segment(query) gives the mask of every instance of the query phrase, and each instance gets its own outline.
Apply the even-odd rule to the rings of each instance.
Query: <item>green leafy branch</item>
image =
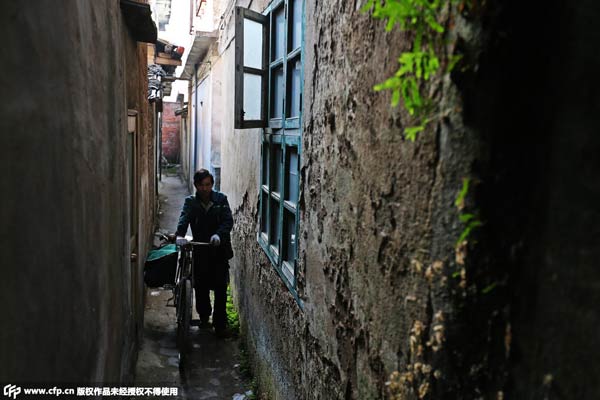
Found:
[[[458,194],[456,199],[455,200],[455,206],[460,210],[464,209],[464,204],[466,196],[469,190],[470,182],[470,178],[463,178],[463,182],[462,187]]]
[[[455,244],[456,258],[458,264],[463,264],[466,256],[467,241],[473,230],[483,225],[476,213],[463,213],[462,211],[465,206],[465,200],[469,191],[470,183],[470,178],[463,178],[462,187],[455,200],[455,205],[460,212],[459,216],[459,220],[464,224],[464,228]],[[491,292],[498,286],[498,282],[494,281],[481,290],[481,294],[487,295]],[[455,271],[452,275],[453,278],[459,278],[464,272],[464,267],[462,271]]]
[[[404,129],[404,134],[407,139],[414,141],[418,133],[422,132],[428,123],[433,120],[431,115],[434,107],[431,100],[422,94],[424,84],[439,73],[441,64],[440,57],[436,51],[446,30],[439,21],[441,12],[446,6],[455,3],[459,0],[384,0],[369,0],[362,8],[362,12],[372,11],[373,18],[382,19],[387,19],[386,31],[390,31],[397,25],[401,31],[414,31],[414,37],[411,50],[403,52],[398,59],[399,67],[396,73],[385,81],[374,86],[375,91],[392,90],[392,106],[397,106],[401,100],[409,114],[414,120],[415,124]],[[445,73],[449,73],[459,60],[461,56],[452,56],[448,61]]]
[[[457,247],[461,245],[469,236],[474,229],[483,225],[483,224],[474,213],[461,213],[465,205],[465,198],[468,193],[470,185],[470,178],[463,178],[463,182],[462,187],[460,191],[455,200],[455,205],[461,212],[459,216],[459,219],[465,226],[458,239],[456,243]]]
[[[226,310],[227,322],[229,328],[234,335],[238,335],[240,330],[240,325],[239,316],[236,308],[234,304],[231,291],[231,287],[228,286],[227,289]]]
[[[474,229],[482,225],[482,222],[477,219],[474,214],[461,214],[459,217],[460,221],[467,225],[466,226],[459,237],[457,241],[457,245],[461,243],[466,240],[471,233],[473,229]]]
[[[470,178],[463,178],[462,187],[457,196],[454,203],[459,211],[459,219],[465,226],[458,239],[455,244],[456,265],[464,265],[467,251],[467,240],[472,231],[476,228],[482,225],[481,221],[472,213],[464,213],[463,211],[465,207],[465,200],[469,191],[470,183]],[[462,274],[457,271],[452,276],[456,278]]]

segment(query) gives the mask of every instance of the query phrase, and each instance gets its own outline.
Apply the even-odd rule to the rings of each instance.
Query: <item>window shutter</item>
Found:
[[[268,61],[269,27],[269,18],[263,15],[242,7],[236,7],[235,22],[235,108],[234,125],[236,129],[267,127]]]

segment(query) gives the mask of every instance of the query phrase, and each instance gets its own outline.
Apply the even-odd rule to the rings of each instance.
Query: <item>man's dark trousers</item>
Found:
[[[214,290],[214,302],[213,325],[216,331],[225,330],[226,322],[226,306],[227,284],[215,285]],[[200,320],[204,323],[208,322],[210,316],[213,310],[212,309],[210,301],[210,288],[205,284],[198,283],[200,284],[195,287],[196,299],[196,308],[200,317]]]
[[[196,309],[200,317],[201,322],[207,323],[211,314],[213,315],[213,325],[216,331],[225,329],[227,320],[226,311],[227,288],[229,279],[228,262],[219,257],[211,256],[213,257],[195,257],[200,254],[194,254],[194,283],[196,302]],[[210,297],[210,290],[214,290],[214,313],[211,306]]]

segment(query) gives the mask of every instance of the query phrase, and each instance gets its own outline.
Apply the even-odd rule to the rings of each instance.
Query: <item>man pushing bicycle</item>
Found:
[[[214,178],[210,172],[205,169],[199,169],[194,175],[195,195],[188,196],[185,200],[176,231],[177,236],[176,244],[183,247],[189,243],[184,237],[190,224],[194,242],[208,242],[212,246],[202,247],[194,247],[193,259],[194,263],[194,284],[196,300],[196,309],[199,315],[202,327],[208,327],[210,317],[212,312],[212,323],[218,338],[227,336],[226,298],[229,279],[229,267],[228,260],[233,257],[230,235],[233,225],[233,219],[226,195],[212,190],[214,183]],[[214,290],[214,312],[211,306],[209,294],[210,290]]]

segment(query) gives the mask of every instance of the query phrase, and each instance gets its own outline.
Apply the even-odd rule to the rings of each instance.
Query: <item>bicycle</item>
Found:
[[[155,235],[161,239],[161,244],[151,252],[152,256],[147,261],[144,274],[145,283],[150,287],[161,287],[172,291],[172,295],[167,301],[167,306],[176,308],[176,344],[179,355],[179,367],[183,369],[190,347],[190,326],[201,326],[200,320],[192,320],[193,305],[194,275],[193,258],[195,246],[214,247],[210,243],[189,241],[187,245],[175,247],[176,235],[159,232]]]
[[[211,246],[210,243],[189,241],[187,245],[183,246],[179,246],[179,257],[175,277],[175,285],[173,288],[173,293],[174,305],[176,309],[177,331],[177,347],[179,351],[179,364],[181,368],[185,363],[190,344],[190,326],[199,326],[200,320],[192,320],[193,302],[194,271],[193,264],[193,246]]]

